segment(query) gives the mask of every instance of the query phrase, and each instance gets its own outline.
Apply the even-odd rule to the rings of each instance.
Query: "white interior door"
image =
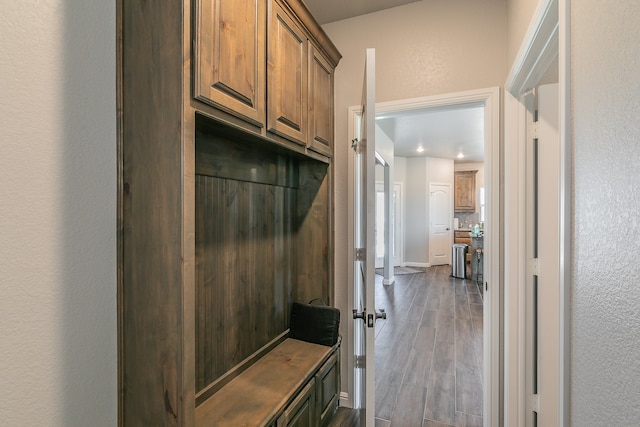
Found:
[[[537,114],[532,113],[527,151],[527,243],[527,257],[529,261],[529,268],[527,272],[526,315],[525,325],[527,338],[525,353],[527,406],[526,427],[552,427],[560,425],[559,415],[560,363],[559,355],[560,337],[560,270],[559,266],[560,246],[560,157],[558,84],[538,86],[535,98],[532,94],[527,97],[528,110],[533,112],[537,102]]]
[[[354,300],[356,305],[354,309],[354,358],[355,362],[354,375],[355,390],[354,403],[357,408],[363,409],[362,423],[367,427],[374,427],[375,407],[375,373],[374,352],[375,322],[378,315],[375,309],[375,217],[376,205],[375,172],[375,50],[367,48],[363,88],[363,107],[360,133],[354,147],[356,151],[355,159],[356,163],[354,225],[355,234],[354,281]]]
[[[432,265],[444,265],[451,264],[451,224],[453,216],[452,211],[451,184],[438,184],[430,183],[429,188],[429,263]]]

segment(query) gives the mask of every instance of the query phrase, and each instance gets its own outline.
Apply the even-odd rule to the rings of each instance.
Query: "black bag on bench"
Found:
[[[294,302],[293,305],[290,318],[290,330],[289,337],[300,340],[327,346],[332,346],[336,344],[338,339],[338,330],[340,318],[340,311],[336,308],[323,305],[315,305],[299,303]]]

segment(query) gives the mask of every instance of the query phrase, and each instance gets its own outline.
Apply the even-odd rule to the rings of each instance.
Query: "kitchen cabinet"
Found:
[[[476,175],[477,171],[459,171],[454,173],[454,212],[475,212],[476,208]]]
[[[454,243],[458,244],[459,243],[463,243],[469,245],[471,245],[471,234],[469,230],[454,230]]]

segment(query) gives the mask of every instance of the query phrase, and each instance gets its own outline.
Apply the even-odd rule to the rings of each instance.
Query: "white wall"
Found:
[[[415,157],[413,158],[406,158],[406,173],[407,179],[404,184],[405,208],[405,217],[404,228],[405,232],[404,247],[404,263],[408,265],[417,266],[423,266],[428,263],[427,196],[428,182],[426,157]]]
[[[538,5],[541,0],[507,0],[508,22],[508,46],[507,61],[508,67],[511,67],[518,52],[525,36],[532,18]]]
[[[503,0],[460,0],[454,1],[439,0],[418,2],[350,19],[328,24],[323,27],[344,56],[336,71],[335,94],[336,117],[335,180],[336,184],[334,202],[335,212],[349,212],[348,183],[352,179],[347,174],[351,153],[348,135],[348,107],[360,104],[365,50],[371,47],[376,48],[377,101],[388,101],[503,85],[507,75],[507,2]],[[348,306],[350,250],[343,239],[337,238],[335,244],[335,271],[337,284],[335,292],[337,305],[346,315],[352,310]],[[337,215],[334,224],[336,236],[346,236],[352,232],[349,215]],[[346,340],[350,339],[345,326],[341,325],[341,332]],[[346,351],[342,353],[343,367],[347,366],[348,355]],[[344,387],[347,383],[347,369],[342,369]]]
[[[640,252],[640,175],[637,170],[640,157],[640,102],[640,58],[638,51],[640,40],[640,2],[612,0],[575,0],[571,2],[572,98],[574,199],[571,310],[572,337],[571,356],[571,425],[576,426],[637,426],[640,422],[640,268],[638,260]]]
[[[116,180],[115,1],[50,0],[45,2],[26,0],[4,2],[0,22],[0,115],[2,123],[0,165],[0,373],[3,394],[0,403],[0,424],[8,426],[115,426],[117,421],[116,282]]]
[[[403,163],[399,169],[403,173],[403,177],[396,173],[396,182],[402,182],[404,190],[404,231],[404,263],[413,266],[426,266],[429,262],[429,231],[428,227],[429,221],[429,183],[450,183],[453,198],[453,176],[454,164],[453,160],[427,157],[400,158],[396,156],[396,164],[399,164],[398,160],[403,158]]]

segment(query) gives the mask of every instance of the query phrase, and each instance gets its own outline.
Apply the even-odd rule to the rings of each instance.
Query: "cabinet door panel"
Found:
[[[278,420],[277,427],[313,427],[317,426],[317,422],[315,402],[315,381],[313,378],[304,388],[296,398],[285,411]]]
[[[476,207],[475,204],[475,194],[476,190],[475,185],[475,176],[477,171],[461,171],[454,174],[454,190],[455,194],[454,198],[455,202],[454,210],[457,212],[474,212]]]
[[[317,396],[316,399],[321,426],[325,426],[337,409],[338,404],[339,384],[339,377],[340,373],[338,363],[338,357],[339,353],[334,353],[319,371],[316,377]]]
[[[240,1],[228,0],[199,0],[197,14],[196,82],[195,86],[196,98],[242,118],[258,126],[264,126],[265,94],[265,11],[264,2],[257,0]]]
[[[267,114],[268,130],[274,133],[304,145],[306,140],[307,132],[307,40],[305,34],[281,7],[277,3],[271,2],[269,23],[268,60],[268,110]]]
[[[309,97],[310,147],[316,151],[329,156],[333,155],[333,122],[334,118],[333,99],[333,92],[334,82],[333,69],[328,62],[312,44],[309,44]]]

